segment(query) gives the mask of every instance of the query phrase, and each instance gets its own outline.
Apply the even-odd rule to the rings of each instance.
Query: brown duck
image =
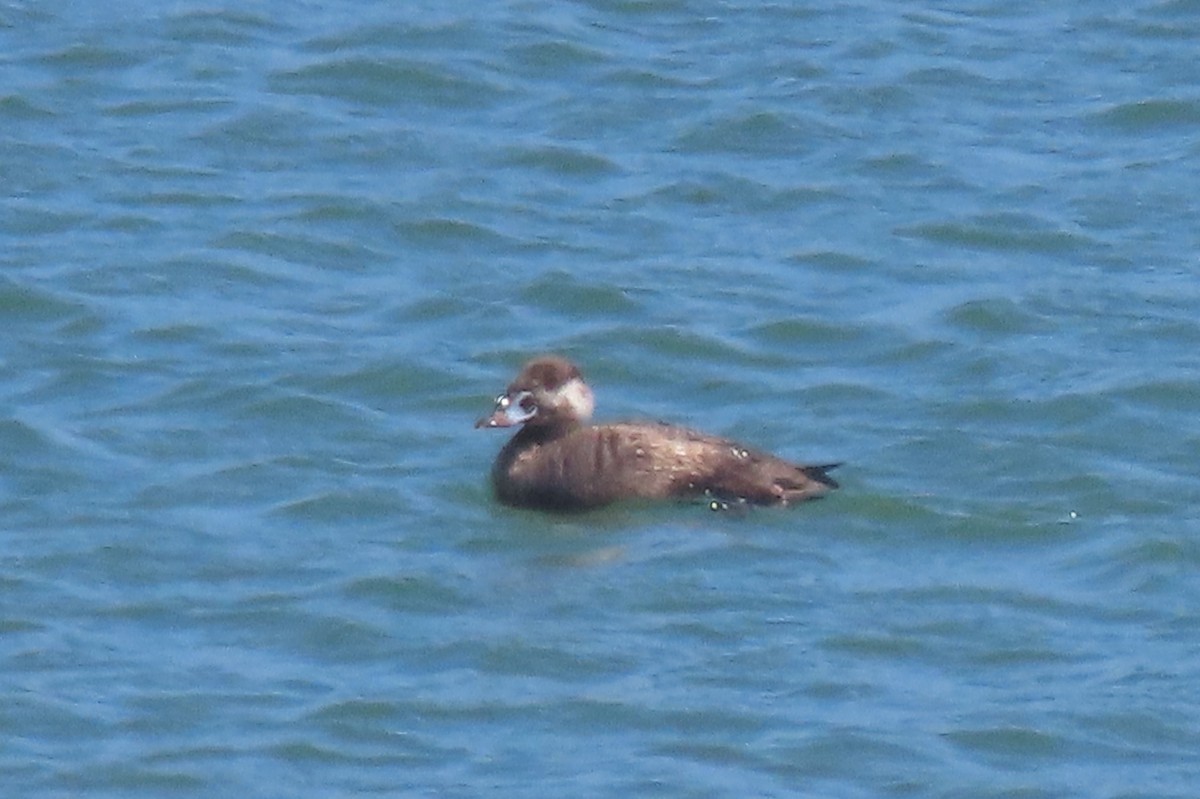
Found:
[[[838,465],[801,466],[721,437],[662,423],[588,424],[595,401],[578,368],[563,357],[544,355],[529,361],[496,402],[494,412],[478,421],[475,428],[523,426],[500,452],[490,474],[497,498],[512,506],[557,510],[579,510],[598,507],[618,500],[684,498],[707,495],[723,500],[768,505],[783,505],[818,498],[839,485],[826,473]]]

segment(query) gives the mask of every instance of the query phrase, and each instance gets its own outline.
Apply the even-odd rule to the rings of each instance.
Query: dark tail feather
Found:
[[[831,477],[826,473],[842,465],[841,463],[831,463],[831,464],[807,466],[801,467],[801,472],[807,477],[815,481],[834,489],[839,488],[839,484]]]

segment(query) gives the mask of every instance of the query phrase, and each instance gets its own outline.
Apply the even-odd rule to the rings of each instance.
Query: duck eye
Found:
[[[536,415],[538,411],[536,402],[528,391],[523,391],[516,393],[507,393],[500,395],[496,398],[496,412],[506,418],[509,425],[524,423]]]

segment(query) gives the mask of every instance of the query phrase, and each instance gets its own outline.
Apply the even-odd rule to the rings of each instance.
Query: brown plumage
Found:
[[[593,396],[575,365],[558,356],[542,356],[529,361],[497,401],[493,414],[478,421],[476,427],[524,426],[501,451],[492,469],[492,481],[498,499],[513,506],[566,510],[593,508],[624,499],[659,499],[710,494],[722,499],[781,505],[817,498],[838,486],[826,473],[838,464],[815,466],[797,465],[726,439],[663,423],[585,424],[593,409]]]

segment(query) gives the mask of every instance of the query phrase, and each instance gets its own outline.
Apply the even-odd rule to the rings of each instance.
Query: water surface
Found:
[[[784,796],[1191,796],[1200,777],[1198,518],[1200,107],[1194,77],[1200,18],[1193,3],[937,5],[581,2],[561,4],[7,4],[0,13],[0,589],[1,782],[7,796]],[[698,505],[621,507],[565,518],[505,509],[492,500],[484,476],[504,436],[470,428],[527,355],[563,351],[584,366],[604,417],[670,418],[809,461],[843,460],[841,492],[799,509],[720,514]]]

